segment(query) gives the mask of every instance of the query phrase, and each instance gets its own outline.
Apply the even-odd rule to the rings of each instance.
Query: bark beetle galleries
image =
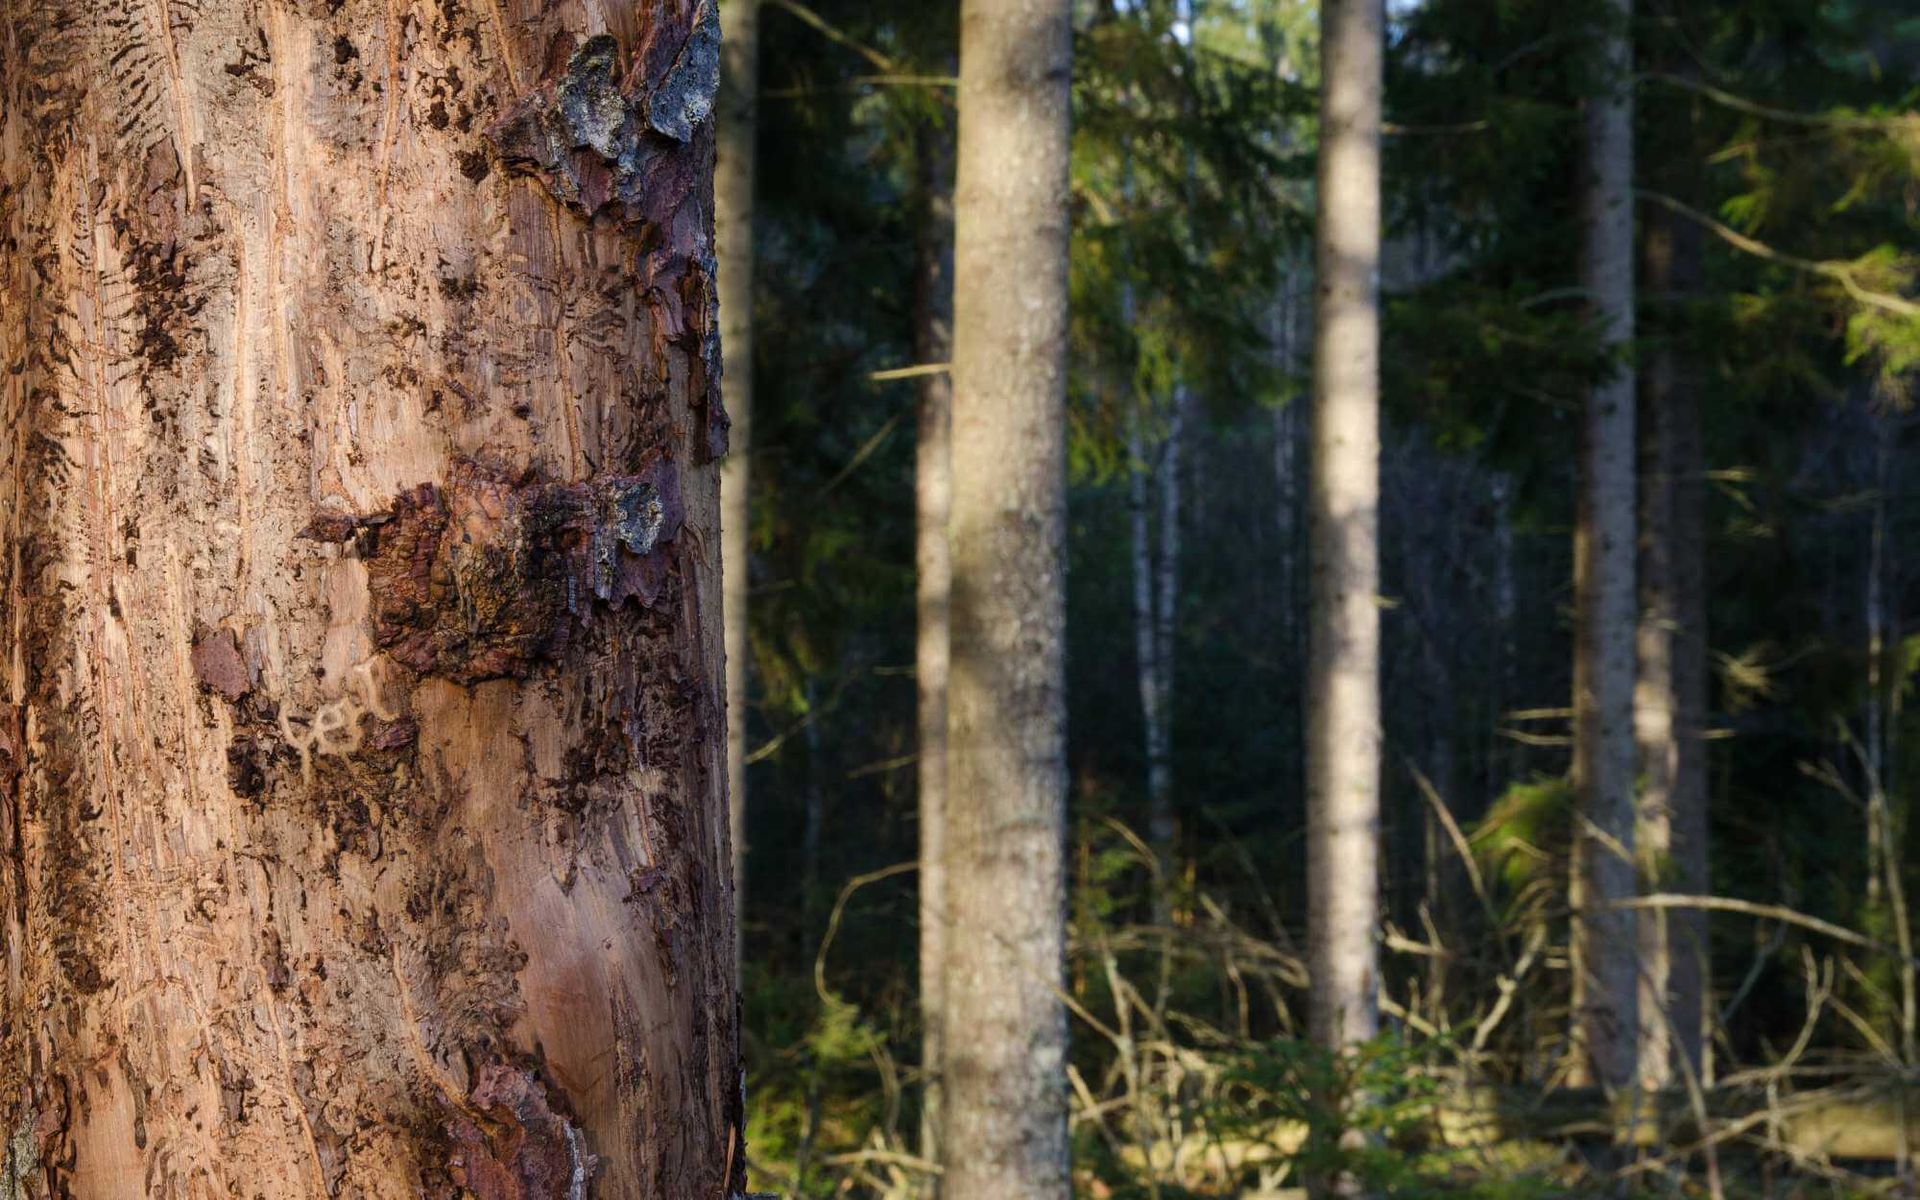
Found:
[[[676,286],[648,288],[647,300],[659,319],[662,335],[690,349],[693,405],[703,420],[705,436],[695,446],[697,462],[715,462],[727,452],[728,418],[714,393],[720,377],[715,262],[709,250],[708,207],[699,202],[711,176],[713,145],[712,119],[719,82],[720,30],[715,0],[699,0],[684,40],[676,48],[650,41],[623,72],[617,42],[605,35],[592,37],[575,47],[569,38],[554,47],[549,59],[565,66],[512,104],[484,133],[505,170],[534,177],[555,199],[589,221],[609,219],[633,233],[653,279],[678,279]]]

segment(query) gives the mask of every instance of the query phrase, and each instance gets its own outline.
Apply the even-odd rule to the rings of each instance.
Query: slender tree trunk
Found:
[[[1383,42],[1382,0],[1329,0],[1322,10],[1322,130],[1319,159],[1311,469],[1308,518],[1311,573],[1308,686],[1309,924],[1312,1035],[1323,1047],[1340,1048],[1373,1036],[1376,1026],[1380,741],[1378,562],[1377,528],[1380,447],[1378,409],[1378,270],[1380,247],[1380,142]]]
[[[1154,606],[1152,627],[1156,696],[1152,711],[1156,718],[1149,729],[1149,836],[1158,864],[1160,878],[1154,901],[1154,920],[1163,927],[1172,920],[1171,895],[1176,883],[1178,826],[1173,789],[1172,725],[1181,549],[1181,470],[1187,439],[1191,394],[1183,384],[1174,392],[1156,474],[1159,505],[1158,554],[1154,564]]]
[[[1574,780],[1579,814],[1572,890],[1575,1076],[1611,1089],[1629,1087],[1635,1079],[1637,1018],[1636,922],[1632,913],[1611,906],[1635,893],[1634,839],[1636,754],[1633,721],[1636,616],[1635,573],[1635,383],[1624,363],[1607,380],[1594,386],[1587,405],[1575,550],[1576,615]],[[1604,92],[1587,100],[1583,279],[1604,346],[1623,349],[1634,330],[1634,263],[1630,0],[1609,0],[1601,61]]]
[[[1156,470],[1148,459],[1145,404],[1137,395],[1131,395],[1127,429],[1129,464],[1128,492],[1133,625],[1137,689],[1140,696],[1148,781],[1149,848],[1154,852],[1153,908],[1157,919],[1164,909],[1166,859],[1152,833],[1159,813],[1155,773],[1163,719],[1159,707],[1162,695],[1156,615],[1156,576],[1153,537],[1154,507],[1151,500]],[[1131,310],[1131,302],[1123,302],[1123,310]]]
[[[1291,663],[1299,624],[1295,608],[1299,595],[1299,528],[1300,498],[1299,457],[1302,399],[1291,394],[1275,409],[1272,417],[1276,492],[1275,532],[1279,552],[1276,567],[1281,643]],[[1289,263],[1276,309],[1273,336],[1276,374],[1291,375],[1300,359],[1300,314],[1304,271]]]
[[[946,885],[954,936],[948,945],[947,1011],[966,1020],[967,1035],[945,1045],[945,1196],[950,1200],[1017,1200],[1064,1197],[1070,1193],[1065,1088],[1067,1029],[1059,991],[1064,981],[1065,708],[1064,703],[1064,407],[1066,382],[1070,13],[1069,0],[963,0],[956,212],[952,536],[953,574]]]
[[[948,529],[951,501],[951,376],[941,373],[924,376],[919,385],[915,475],[917,603],[916,679],[918,692],[919,882],[919,965],[923,1030],[921,1152],[929,1162],[940,1162],[946,944],[949,935],[944,841],[947,786],[948,683],[950,656],[949,614],[953,573]],[[953,217],[950,197],[951,143],[945,128],[923,131],[918,145],[921,202],[915,308],[916,357],[920,363],[944,363],[950,359],[952,290],[949,264]],[[928,1191],[938,1195],[938,1176],[933,1176]]]
[[[1495,472],[1490,481],[1493,526],[1492,543],[1492,597],[1494,609],[1493,672],[1494,702],[1489,706],[1494,718],[1494,736],[1488,752],[1493,796],[1503,794],[1511,782],[1522,776],[1525,758],[1523,745],[1500,734],[1507,719],[1508,706],[1515,701],[1519,645],[1517,637],[1518,592],[1513,517],[1513,480],[1503,472]]]
[[[1152,900],[1154,922],[1163,925],[1171,920],[1170,894],[1174,883],[1177,825],[1173,802],[1171,750],[1171,708],[1179,545],[1179,459],[1183,438],[1185,395],[1177,395],[1158,445],[1149,452],[1144,427],[1148,418],[1137,401],[1129,418],[1128,445],[1131,464],[1129,495],[1134,626],[1138,688],[1141,698],[1147,767],[1148,843],[1156,861]]]
[[[727,781],[735,882],[736,930],[743,936],[747,853],[745,748],[748,696],[751,502],[750,487],[753,374],[754,181],[757,102],[759,0],[715,0],[720,4],[723,42],[715,179],[715,216],[725,409],[731,421],[730,451],[721,469],[721,547],[727,688]]]
[[[0,1178],[9,1197],[719,1197],[744,1186],[723,756],[714,457],[724,449],[709,244],[717,24],[694,3],[521,3],[511,24],[465,6],[390,0],[295,6],[204,0],[194,10],[73,0],[9,6],[0,19],[0,275],[10,319],[0,329],[1,638],[0,669]],[[594,96],[590,128],[567,97]]]
[[[1706,716],[1704,462],[1697,376],[1689,369],[1671,328],[1648,352],[1641,382],[1640,616],[1635,706],[1641,781],[1636,852],[1649,890],[1706,893],[1707,775],[1702,732]],[[1640,1080],[1650,1089],[1669,1086],[1681,1057],[1697,1075],[1702,1065],[1704,971],[1708,955],[1706,915],[1696,910],[1655,911],[1639,914]],[[1701,243],[1698,227],[1659,208],[1648,213],[1644,250],[1647,290],[1670,313],[1699,286]]]

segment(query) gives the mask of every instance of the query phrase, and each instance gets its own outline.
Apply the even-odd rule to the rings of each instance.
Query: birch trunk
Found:
[[[1636,892],[1634,843],[1636,752],[1633,723],[1636,614],[1635,575],[1635,383],[1625,364],[1593,388],[1586,409],[1575,549],[1576,618],[1574,779],[1578,811],[1573,887],[1574,1076],[1609,1089],[1629,1087],[1636,1076],[1637,999],[1636,922],[1632,913],[1611,906]],[[1586,102],[1583,281],[1603,345],[1622,350],[1634,331],[1633,161],[1630,41],[1631,0],[1608,0],[1601,52],[1604,91]]]
[[[751,506],[750,483],[752,412],[755,139],[757,135],[757,91],[759,0],[711,0],[721,5],[723,48],[715,173],[715,217],[725,410],[731,420],[730,451],[721,468],[721,550],[727,697],[727,783],[735,892],[737,936],[743,936],[747,853],[745,742],[747,738]]]
[[[1338,1050],[1376,1033],[1376,927],[1378,896],[1380,733],[1377,513],[1379,496],[1378,295],[1383,6],[1380,0],[1330,0],[1323,10],[1321,114],[1309,513],[1310,580],[1307,750],[1311,1031],[1318,1044]]]
[[[1648,890],[1700,895],[1707,890],[1707,773],[1703,737],[1707,700],[1704,511],[1705,466],[1697,379],[1671,331],[1649,351],[1641,382],[1642,448],[1638,670],[1634,693],[1641,780],[1636,851]],[[1703,1064],[1705,967],[1708,957],[1706,914],[1695,910],[1652,910],[1639,915],[1640,1028],[1639,1069],[1642,1085],[1656,1089],[1676,1082],[1675,1067],[1682,1062],[1697,1076]],[[1645,238],[1646,290],[1670,312],[1700,284],[1701,240],[1698,227],[1658,208],[1649,210]]]
[[[464,5],[362,0],[320,5],[204,0],[194,9],[74,0],[12,7],[0,19],[0,273],[9,319],[0,326],[0,544],[4,545],[0,719],[0,1180],[22,1197],[721,1197],[744,1183],[723,767],[714,456],[725,448],[708,257],[716,22],[692,1],[521,3],[511,24]]]
[[[1136,673],[1141,702],[1147,767],[1148,845],[1154,856],[1152,907],[1155,924],[1166,925],[1171,919],[1170,895],[1174,884],[1177,825],[1173,802],[1171,758],[1171,708],[1179,545],[1179,458],[1182,445],[1185,395],[1177,395],[1164,433],[1153,451],[1147,449],[1144,406],[1136,400],[1127,426],[1130,462],[1129,503]]]
[[[948,926],[944,832],[948,781],[947,740],[952,567],[948,528],[952,499],[951,452],[952,385],[948,373],[925,375],[919,384],[915,472],[917,605],[916,676],[918,697],[919,893],[919,970],[923,1035],[921,1153],[930,1162],[940,1163],[945,1012],[945,967]],[[952,214],[950,195],[951,143],[943,131],[923,133],[918,149],[922,196],[915,306],[916,361],[929,364],[950,360],[952,288],[949,266]],[[931,1179],[929,1193],[938,1196],[938,1176]]]
[[[953,574],[946,886],[952,927],[946,980],[948,1012],[965,1015],[968,1034],[945,1045],[945,1195],[950,1200],[1025,1200],[1069,1195],[1064,980],[1065,711],[1064,706],[1064,406],[1066,381],[1070,12],[1069,0],[962,0],[956,219],[951,525]]]

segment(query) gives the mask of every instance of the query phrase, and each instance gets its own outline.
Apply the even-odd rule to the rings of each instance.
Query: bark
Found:
[[[1703,735],[1707,701],[1704,512],[1705,469],[1698,380],[1671,328],[1649,350],[1640,385],[1641,439],[1640,615],[1635,710],[1641,781],[1636,849],[1644,885],[1651,891],[1707,894],[1707,773]],[[1680,1062],[1697,1077],[1703,1064],[1705,964],[1709,961],[1705,913],[1655,910],[1639,915],[1640,1027],[1640,1082],[1655,1089],[1676,1082],[1675,1067]],[[1700,286],[1701,238],[1697,226],[1656,207],[1648,212],[1644,249],[1646,292],[1670,313]]]
[[[736,930],[743,934],[747,853],[745,742],[747,738],[751,505],[750,488],[753,365],[752,310],[754,262],[753,233],[758,52],[759,0],[714,0],[720,3],[723,43],[715,173],[715,217],[725,409],[731,420],[730,449],[721,471],[721,546],[727,694],[727,781],[735,882]]]
[[[1635,918],[1612,905],[1635,894],[1634,851],[1636,749],[1633,724],[1636,614],[1635,577],[1635,380],[1624,365],[1593,387],[1586,407],[1575,551],[1576,616],[1574,781],[1579,812],[1572,884],[1575,1077],[1610,1089],[1631,1086],[1636,1074],[1637,990]],[[1634,327],[1634,266],[1631,50],[1627,34],[1632,0],[1609,0],[1601,45],[1604,90],[1586,101],[1583,282],[1603,346],[1623,351]]]
[[[744,1185],[722,752],[717,576],[704,548],[717,523],[714,457],[724,446],[709,262],[712,98],[719,35],[709,7],[688,2],[521,3],[511,24],[462,5],[361,0],[311,6],[204,0],[194,9],[76,0],[8,6],[0,20],[0,277],[9,318],[0,328],[0,541],[0,956],[0,1178],[9,1197],[720,1197]]]
[[[923,1032],[921,1157],[939,1163],[947,927],[944,834],[947,787],[947,740],[952,568],[948,529],[952,497],[951,454],[951,379],[943,373],[924,376],[919,385],[915,471],[917,607],[916,676],[918,697],[919,881],[919,967]],[[916,358],[921,363],[948,362],[951,354],[951,144],[944,130],[923,133],[918,148],[922,195],[915,305]],[[937,1175],[929,1190],[938,1195]]]
[[[951,1200],[1015,1200],[1069,1195],[1064,980],[1064,405],[1066,379],[1070,5],[1066,0],[963,0],[956,217],[951,538],[953,572],[946,884],[952,926],[947,975],[947,1011],[966,1018],[968,1035],[947,1040],[945,1065],[945,1195]]]
[[[1378,895],[1380,732],[1378,565],[1379,432],[1378,413],[1379,345],[1380,163],[1383,21],[1381,0],[1333,0],[1323,8],[1321,121],[1315,277],[1316,295],[1308,530],[1311,567],[1308,670],[1309,942],[1312,1035],[1319,1044],[1336,1049],[1372,1037],[1376,1029],[1376,926]]]

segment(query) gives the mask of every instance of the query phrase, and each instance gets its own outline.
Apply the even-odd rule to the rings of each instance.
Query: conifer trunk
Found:
[[[0,1121],[6,1194],[31,1197],[722,1197],[744,1184],[723,762],[714,457],[724,450],[709,245],[717,23],[704,1],[522,3],[509,23],[478,6],[387,0],[300,5],[204,0],[195,8],[75,0],[9,6],[0,23],[0,274],[9,320],[0,326],[0,579]]]
[[[946,1010],[967,1026],[945,1045],[944,1194],[948,1200],[1051,1200],[1070,1194],[1065,1092],[1067,1032],[1060,992],[1064,982],[1065,709],[1064,704],[1064,408],[1066,380],[1070,28],[1069,0],[962,0],[960,122],[956,194],[951,523],[953,573],[946,885],[950,924]]]
[[[1378,271],[1380,248],[1380,141],[1383,41],[1382,0],[1329,0],[1323,10],[1321,135],[1318,174],[1312,429],[1308,524],[1310,570],[1307,760],[1311,1030],[1317,1043],[1335,1050],[1372,1037],[1376,1028],[1380,735],[1378,570],[1379,434],[1378,411]]]
[[[721,549],[727,696],[727,784],[734,873],[737,930],[743,933],[747,854],[745,743],[747,737],[751,507],[750,482],[753,393],[753,282],[755,255],[753,235],[757,109],[759,0],[708,0],[720,4],[723,44],[715,172],[715,217],[725,409],[731,421],[729,453],[721,468]]]
[[[951,375],[938,371],[923,377],[919,383],[915,471],[917,610],[916,669],[918,714],[919,922],[919,974],[923,1032],[921,1156],[939,1163],[945,1006],[945,965],[948,936],[944,839],[947,786],[947,740],[952,568],[948,526],[952,500],[951,447]],[[917,147],[921,202],[915,308],[916,358],[921,364],[947,363],[951,354],[952,287],[949,267],[952,215],[950,194],[951,142],[946,131],[923,131]],[[938,1194],[938,1178],[934,1177],[928,1192]]]
[[[1625,361],[1591,390],[1586,407],[1575,547],[1576,647],[1574,672],[1576,829],[1573,886],[1574,1077],[1611,1089],[1628,1087],[1635,1078],[1638,986],[1636,922],[1631,912],[1613,906],[1634,894],[1637,880],[1634,856],[1636,751],[1633,718],[1637,607],[1635,589],[1635,381]],[[1634,279],[1631,0],[1608,0],[1600,37],[1600,89],[1586,101],[1582,279],[1602,345],[1622,351],[1634,329]]]
[[[1641,779],[1636,851],[1648,889],[1702,895],[1707,891],[1707,774],[1703,736],[1707,702],[1704,512],[1705,467],[1697,373],[1689,369],[1679,336],[1670,330],[1649,349],[1641,381],[1641,440],[1640,617],[1635,712]],[[1656,1089],[1676,1082],[1675,1067],[1683,1059],[1696,1074],[1703,1064],[1704,967],[1708,958],[1706,913],[1684,910],[1652,910],[1639,915],[1641,1082]],[[1648,210],[1644,250],[1646,292],[1671,313],[1700,285],[1701,238],[1698,226],[1657,207]]]

